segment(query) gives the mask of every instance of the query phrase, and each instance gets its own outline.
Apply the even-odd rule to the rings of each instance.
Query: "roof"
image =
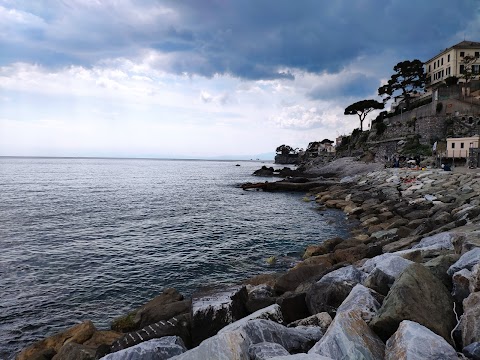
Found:
[[[453,49],[480,49],[480,42],[477,42],[464,40],[464,41],[458,43],[448,48],[447,48],[433,57],[424,63],[427,63],[431,61],[449,51]]]

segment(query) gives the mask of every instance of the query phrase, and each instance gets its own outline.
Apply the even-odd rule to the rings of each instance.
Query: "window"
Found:
[[[462,75],[465,71],[465,66],[464,65],[460,65],[460,72]]]
[[[431,72],[431,65],[429,65],[428,70],[428,72]]]
[[[444,70],[442,70],[441,72],[441,76],[443,79],[444,75]]]
[[[450,54],[448,54],[447,57],[447,62],[450,62]]]
[[[452,142],[451,147],[453,150],[455,148],[455,144],[456,143]]]
[[[441,65],[443,65],[443,56],[441,59]]]
[[[464,148],[464,144],[463,141],[460,145],[460,148],[463,149]]]
[[[476,58],[480,57],[480,52],[475,52],[475,57],[478,57]]]
[[[470,148],[473,148],[474,147],[474,143],[472,142],[470,142],[469,146],[470,144]]]
[[[480,65],[472,65],[472,72],[475,74],[479,74],[480,72]]]
[[[461,51],[463,52],[460,52],[460,57],[464,57],[465,56],[465,52]]]
[[[436,69],[436,66],[437,64],[435,60],[434,65],[434,69]]]

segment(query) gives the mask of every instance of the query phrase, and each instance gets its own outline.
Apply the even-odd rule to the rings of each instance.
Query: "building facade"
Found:
[[[472,72],[480,75],[480,42],[463,41],[441,52],[426,62],[425,63],[425,72],[427,80],[427,89],[430,90],[444,81],[449,77],[453,77],[454,76],[461,79],[465,69],[465,65],[463,62],[466,56],[476,57],[476,61],[472,63]]]
[[[454,138],[447,138],[447,142],[446,157],[449,158],[468,158],[471,149],[479,148],[480,136],[478,135],[472,137]]]

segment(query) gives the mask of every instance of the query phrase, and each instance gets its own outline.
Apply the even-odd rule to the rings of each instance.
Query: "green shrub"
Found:
[[[385,131],[387,128],[386,124],[382,121],[377,121],[375,124],[375,128],[377,136],[378,135],[382,135]]]

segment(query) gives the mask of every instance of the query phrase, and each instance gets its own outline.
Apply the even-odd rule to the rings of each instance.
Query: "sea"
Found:
[[[25,346],[88,319],[92,320],[98,329],[108,329],[112,320],[145,303],[169,287],[174,287],[187,297],[204,286],[221,286],[237,283],[256,274],[284,271],[296,263],[307,245],[319,243],[328,238],[348,235],[349,225],[342,212],[333,210],[319,212],[315,202],[305,202],[305,194],[252,191],[243,191],[238,185],[247,182],[274,181],[278,179],[253,177],[252,172],[264,165],[273,165],[256,161],[226,161],[70,158],[20,158],[2,157],[0,161],[0,359],[13,359],[15,354]],[[271,265],[265,259],[276,256],[277,262]]]

